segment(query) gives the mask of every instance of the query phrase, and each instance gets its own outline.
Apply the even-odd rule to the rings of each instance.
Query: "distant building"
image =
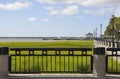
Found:
[[[88,33],[84,36],[86,36],[86,39],[93,39],[93,34],[89,32],[90,33]]]

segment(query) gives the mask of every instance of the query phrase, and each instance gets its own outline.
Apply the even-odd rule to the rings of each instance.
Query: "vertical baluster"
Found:
[[[84,72],[88,72],[87,61],[87,51],[85,51],[86,59],[86,70],[85,68],[86,71]]]
[[[32,52],[33,64],[33,69],[32,67],[33,71],[31,72],[34,72],[34,67],[35,69],[34,64],[35,66],[34,57],[34,51],[30,51]]]
[[[24,55],[23,58],[24,56],[24,72],[26,72],[26,68],[25,70],[26,66],[25,68],[26,64],[26,60]]]
[[[28,72],[30,72],[30,52],[29,50],[28,62]]]
[[[70,69],[69,70],[70,59],[70,55],[68,55],[68,73]],[[70,51],[69,52],[70,54]]]
[[[50,56],[51,58],[51,73],[52,71],[52,56]]]
[[[19,55],[19,59],[20,65],[20,74],[22,72],[21,67],[21,51],[18,51]]]
[[[65,71],[65,55],[64,57],[64,73]]]
[[[44,51],[42,49],[42,73],[44,70],[43,63],[43,59]]]
[[[45,51],[46,55],[46,71],[48,71],[48,61],[47,50]]]
[[[37,70],[38,68],[37,72],[40,72],[40,69],[39,64],[40,66],[39,61],[39,56],[37,54]]]
[[[112,58],[112,62],[111,60],[112,64],[111,62],[112,68],[111,70],[114,71],[113,66],[114,62],[113,64],[113,58],[114,56]],[[114,55],[114,50],[113,52],[112,50],[112,55]]]
[[[118,60],[117,51],[115,51],[116,55],[116,72],[118,72]]]
[[[78,69],[78,55],[77,58],[77,72],[79,72]]]
[[[16,56],[12,56],[15,57],[14,60],[14,69],[13,69],[15,73],[16,71]],[[16,55],[16,50],[15,53]]]
[[[74,51],[72,51],[73,61],[73,73],[74,71]]]
[[[61,73],[61,51],[58,52],[60,52],[59,61],[59,69]]]
[[[55,73],[56,71],[56,61],[57,51],[55,51]]]
[[[83,50],[82,52],[81,63],[81,71],[83,74]]]

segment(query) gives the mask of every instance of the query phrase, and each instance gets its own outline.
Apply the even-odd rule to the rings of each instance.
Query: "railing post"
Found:
[[[9,51],[8,47],[0,47],[0,76],[8,76],[8,51]]]
[[[109,47],[111,47],[111,42],[109,40]]]
[[[103,47],[96,47],[98,48],[94,48],[94,58],[93,62],[94,60],[93,69],[93,73],[95,77],[104,77],[106,72],[105,69],[106,71],[105,66],[106,68],[105,63],[105,48]]]
[[[120,48],[120,42],[117,42],[117,48]]]
[[[108,46],[108,41],[106,41],[106,46]]]
[[[114,42],[115,46],[116,49],[117,47],[117,42]]]

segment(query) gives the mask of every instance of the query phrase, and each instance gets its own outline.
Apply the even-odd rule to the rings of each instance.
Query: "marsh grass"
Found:
[[[36,48],[40,47],[44,47],[42,48],[47,47],[60,48],[61,47],[66,48],[66,47],[70,48],[75,47],[84,47],[82,48],[86,47],[90,47],[90,48],[94,47],[93,40],[74,40],[66,41],[68,40],[64,41],[60,41],[46,42],[0,42],[0,46],[7,46],[12,48],[13,47],[27,47],[25,48],[38,47]]]

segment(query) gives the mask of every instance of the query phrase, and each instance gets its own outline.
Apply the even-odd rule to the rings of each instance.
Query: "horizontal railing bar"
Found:
[[[120,51],[120,48],[107,48],[107,51]]]
[[[85,72],[81,71],[69,71],[71,70],[67,71],[51,71],[47,70],[49,71],[44,71],[34,72],[36,71],[32,72],[26,72],[28,71],[24,72],[20,71],[21,72],[17,71],[13,71],[9,73],[34,73],[32,74],[37,73],[82,73],[80,72],[85,73],[92,73],[92,70],[90,71]]]
[[[18,74],[23,73],[23,74],[27,73],[25,74],[29,73],[27,74],[33,73],[31,74],[42,73],[63,73],[61,74],[67,73],[65,74],[72,73],[80,73],[82,74],[87,73],[93,73],[91,71],[89,72],[82,72],[82,73],[81,72],[69,71],[43,71],[39,72],[9,72],[11,73],[15,74],[13,73]]]
[[[12,56],[70,56],[68,57],[73,56],[93,56],[91,55],[83,55],[85,54],[81,55],[75,55],[77,54],[71,55],[63,54],[59,55],[55,55],[51,54],[44,55],[40,54],[42,55],[9,55]]]
[[[45,50],[54,51],[92,51],[92,48],[10,48],[11,51],[31,51],[40,50],[44,50],[47,51]]]
[[[115,55],[117,54],[113,55],[107,55],[108,57],[112,57],[116,56],[119,57],[120,55]]]
[[[105,73],[109,74],[120,74],[120,72],[114,72],[113,72],[110,71]]]

